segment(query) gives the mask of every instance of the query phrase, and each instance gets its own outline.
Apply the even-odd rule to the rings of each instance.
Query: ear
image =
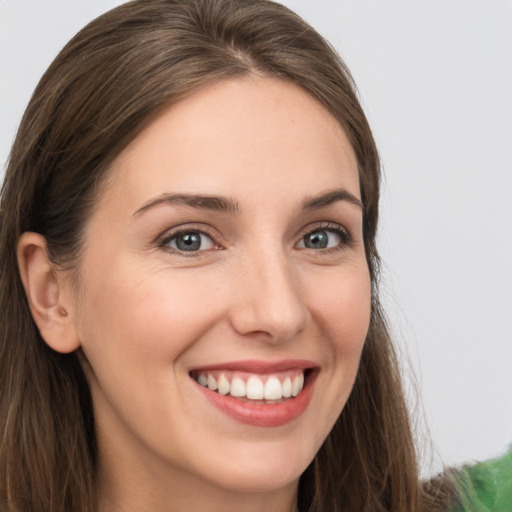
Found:
[[[45,342],[53,349],[62,353],[68,353],[74,351],[81,345],[72,317],[69,313],[71,304],[66,304],[66,297],[63,288],[63,282],[64,276],[60,275],[48,258],[45,238],[39,234],[31,232],[26,232],[20,238],[18,245],[18,263],[22,281],[28,300],[32,315]]]

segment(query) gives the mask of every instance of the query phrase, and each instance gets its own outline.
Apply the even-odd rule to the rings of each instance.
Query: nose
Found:
[[[287,260],[285,256],[277,251],[269,251],[245,262],[235,285],[236,291],[233,295],[234,301],[230,316],[233,328],[240,334],[244,336],[253,336],[275,344],[292,339],[304,330],[310,318],[310,312],[304,301],[300,280],[296,270]]]

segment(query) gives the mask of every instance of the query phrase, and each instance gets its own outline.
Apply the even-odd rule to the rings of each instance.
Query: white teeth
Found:
[[[215,378],[210,375],[209,374],[207,380],[208,388],[211,390],[217,390],[217,382]]]
[[[263,399],[264,395],[264,387],[262,382],[257,376],[252,376],[248,378],[246,390],[247,394],[247,398],[252,399]]]
[[[236,377],[232,379],[231,386],[231,390],[230,392],[231,396],[236,397],[245,397],[246,395],[246,385],[244,381],[241,379]]]
[[[225,377],[223,373],[219,378],[218,381],[218,392],[222,395],[227,395],[230,391],[230,384],[226,377]]]
[[[304,384],[304,373],[298,373],[293,380],[289,375],[281,382],[279,378],[275,375],[269,375],[264,384],[262,379],[255,375],[251,375],[245,382],[244,378],[233,376],[231,382],[224,373],[220,373],[217,379],[212,375],[206,372],[197,374],[196,380],[199,384],[223,395],[230,395],[234,397],[246,397],[253,400],[280,400],[284,398],[296,397],[302,391]]]
[[[283,391],[281,383],[277,377],[271,375],[266,382],[264,388],[264,399],[269,400],[280,400],[283,396]]]
[[[292,396],[292,382],[289,376],[284,379],[282,387],[283,391],[283,397],[288,398]]]
[[[301,373],[293,379],[292,392],[292,396],[296,396],[299,394],[303,387],[304,381],[304,375]]]

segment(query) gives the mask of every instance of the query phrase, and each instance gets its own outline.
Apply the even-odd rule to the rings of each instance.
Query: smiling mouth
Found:
[[[303,389],[313,369],[294,368],[289,370],[266,374],[261,374],[222,369],[218,370],[194,370],[189,374],[197,383],[206,388],[221,395],[234,397],[246,402],[264,404],[277,404],[299,396]]]

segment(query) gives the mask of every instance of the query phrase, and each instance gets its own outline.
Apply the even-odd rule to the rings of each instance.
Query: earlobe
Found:
[[[62,287],[62,283],[47,255],[46,240],[42,235],[31,232],[25,232],[20,238],[18,245],[18,264],[22,281],[33,317],[45,342],[53,349],[62,353],[72,352],[80,346],[80,341],[72,317],[69,313]]]

